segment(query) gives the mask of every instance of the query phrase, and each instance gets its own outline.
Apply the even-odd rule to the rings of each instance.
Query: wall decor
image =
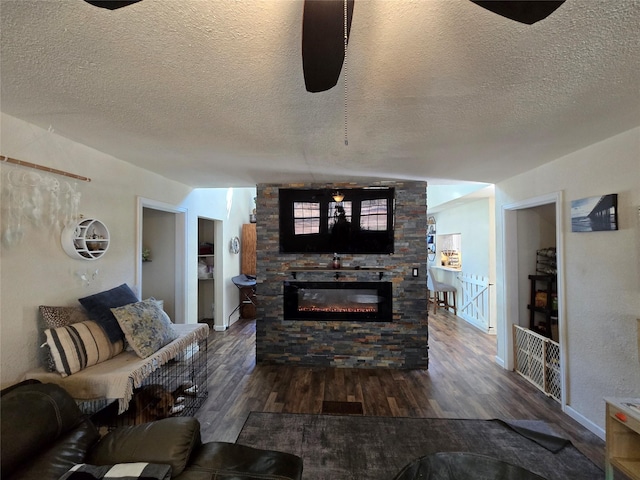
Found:
[[[240,250],[240,241],[238,236],[235,236],[231,239],[230,244],[230,252],[236,254],[238,254]]]
[[[617,201],[617,194],[606,194],[606,195],[590,197],[571,201],[571,226],[572,232],[612,231],[618,230]]]
[[[2,174],[1,182],[2,228],[2,243],[8,247],[19,244],[30,229],[35,228],[40,230],[68,225],[77,217],[79,204],[81,195],[76,186],[65,181],[60,181],[49,173],[41,173],[37,171],[27,171],[9,167]],[[43,170],[42,167],[35,170]]]
[[[96,219],[88,218],[83,218],[81,215],[79,220],[65,227],[62,232],[61,237],[61,243],[64,250],[71,258],[85,260],[95,260],[99,258],[108,250],[110,242],[109,232],[105,224]]]

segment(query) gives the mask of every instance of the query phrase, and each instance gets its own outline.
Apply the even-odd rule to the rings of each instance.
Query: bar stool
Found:
[[[432,268],[429,268],[429,274],[427,277],[427,287],[429,291],[429,304],[434,304],[434,314],[436,314],[438,307],[449,310],[453,309],[454,315],[457,315],[457,309],[456,296],[457,290],[454,286],[435,280]],[[453,301],[454,302],[449,303],[450,293]]]
[[[233,310],[229,316],[229,321],[232,315],[244,305],[251,305],[256,306],[254,301],[256,288],[256,281],[255,277],[251,277],[244,274],[232,277],[232,281],[236,287],[240,290],[240,302],[237,307]]]

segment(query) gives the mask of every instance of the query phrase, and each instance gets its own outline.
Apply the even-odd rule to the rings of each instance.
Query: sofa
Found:
[[[243,445],[221,442],[201,443],[199,420],[191,417],[172,417],[144,424],[116,428],[101,438],[90,418],[82,413],[71,396],[61,386],[30,380],[2,390],[0,398],[1,479],[6,480],[57,480],[61,478],[100,478],[92,476],[68,476],[70,471],[81,466],[111,466],[130,465],[138,463],[164,467],[166,476],[152,477],[142,475],[138,478],[170,478],[180,480],[236,480],[247,479],[276,480],[301,479],[303,465],[300,457],[288,453],[257,449]]]

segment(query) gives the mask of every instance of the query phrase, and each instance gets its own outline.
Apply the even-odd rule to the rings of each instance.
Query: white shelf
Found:
[[[96,260],[104,255],[108,249],[110,244],[110,238],[108,229],[103,223],[95,219],[81,219],[81,220],[64,228],[61,235],[61,243],[64,250],[71,258],[85,260]]]

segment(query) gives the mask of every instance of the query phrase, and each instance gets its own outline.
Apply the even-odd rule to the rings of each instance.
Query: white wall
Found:
[[[487,277],[492,284],[495,280],[495,216],[494,199],[490,197],[466,202],[459,206],[448,208],[433,214],[436,220],[437,242],[440,235],[453,234],[457,233],[461,234],[461,243],[462,271],[466,274]],[[460,282],[456,280],[457,272],[449,272],[441,270],[435,270],[437,280],[457,286],[458,291],[457,298],[461,300]],[[495,304],[491,303],[490,312],[491,317],[495,317]],[[494,301],[493,287],[490,287],[490,302]],[[433,264],[439,265],[440,258],[437,254]],[[490,325],[495,327],[495,322],[492,318]],[[426,198],[429,202],[429,192]],[[437,245],[438,253],[441,247]]]
[[[564,230],[561,235],[564,258],[565,286],[564,311],[566,342],[565,360],[567,372],[566,411],[586,426],[600,434],[605,422],[605,405],[602,398],[609,396],[638,396],[640,392],[640,362],[637,340],[638,336],[636,319],[640,317],[640,158],[640,127],[593,145],[519,176],[507,180],[496,185],[496,232],[503,231],[502,207],[506,205],[561,191]],[[611,232],[571,233],[570,200],[617,192],[620,230]],[[497,286],[504,287],[503,264],[504,244],[498,242],[497,259]],[[508,328],[498,328],[498,358],[506,358]],[[505,317],[505,309],[498,308],[498,325],[518,321]],[[504,308],[504,289],[498,288],[498,304]]]
[[[175,252],[176,246],[175,237],[176,233],[175,222],[175,214],[145,207],[143,223],[143,248],[149,248],[151,252],[151,261],[142,263],[141,299],[153,297],[164,302],[163,307],[165,312],[176,322],[175,299]]]
[[[90,177],[92,182],[77,182],[77,189],[81,192],[80,213],[101,220],[109,227],[111,242],[108,252],[96,261],[75,260],[66,255],[60,246],[60,228],[29,227],[22,242],[11,246],[0,244],[0,382],[4,385],[20,380],[25,372],[38,366],[38,348],[39,342],[38,305],[79,305],[76,299],[126,283],[139,293],[135,278],[137,239],[136,217],[138,196],[187,209],[188,234],[187,251],[187,322],[195,322],[197,318],[197,216],[219,218],[223,223],[219,240],[228,242],[231,235],[238,233],[253,207],[254,189],[217,189],[192,191],[190,187],[149,172],[5,114],[0,114],[1,154],[7,156]],[[223,250],[224,270],[220,288],[223,299],[219,317],[224,319],[237,303],[237,288],[227,286],[232,276],[239,273],[239,258]],[[35,170],[3,164],[0,169],[4,181],[7,171],[35,173]],[[87,286],[80,278],[78,272],[100,270],[95,279]],[[62,182],[68,181],[65,177],[56,177]]]

